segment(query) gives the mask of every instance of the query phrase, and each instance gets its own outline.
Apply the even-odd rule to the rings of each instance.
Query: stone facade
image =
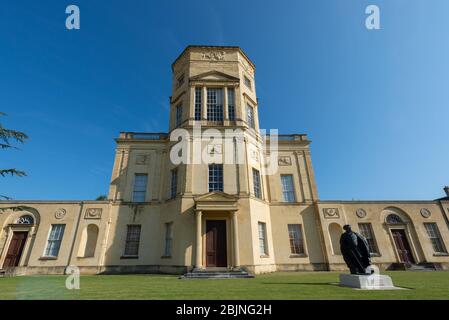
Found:
[[[78,266],[83,273],[184,273],[193,269],[243,268],[252,273],[283,271],[341,270],[346,268],[339,250],[338,240],[344,224],[351,224],[355,230],[371,234],[373,247],[373,262],[383,268],[400,265],[431,264],[443,269],[449,268],[449,257],[446,249],[449,244],[449,196],[436,201],[319,201],[307,136],[303,134],[279,135],[276,172],[266,174],[267,155],[264,151],[271,146],[271,137],[264,146],[258,123],[259,108],[255,84],[255,66],[239,47],[188,46],[173,64],[173,93],[170,99],[169,133],[144,133],[122,132],[118,138],[108,201],[0,201],[0,267],[16,274],[43,274],[64,273],[67,266]],[[222,167],[222,190],[210,190],[209,162],[174,164],[170,157],[178,142],[169,138],[181,128],[190,135],[185,144],[194,150],[196,141],[203,153],[222,156],[212,162]],[[242,148],[239,161],[228,163],[223,160],[230,151],[223,142],[213,143],[207,139],[199,139],[193,125],[201,124],[200,135],[208,128],[223,134],[228,129],[239,129],[242,133],[241,138],[228,141],[232,149]],[[210,106],[219,97],[220,117],[211,120]],[[282,179],[286,179],[294,185],[287,191]],[[209,97],[211,89],[218,89],[219,93]],[[193,152],[185,156],[192,161]]]

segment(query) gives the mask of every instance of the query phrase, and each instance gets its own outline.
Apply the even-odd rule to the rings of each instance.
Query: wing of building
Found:
[[[339,240],[343,225],[349,224],[367,238],[374,263],[384,268],[449,268],[449,231],[448,226],[449,196],[433,201],[319,201],[310,152],[310,142],[305,134],[277,135],[264,136],[260,133],[258,115],[265,107],[258,104],[255,81],[255,66],[239,47],[188,46],[172,64],[173,78],[169,130],[165,133],[122,132],[116,140],[117,144],[108,201],[0,201],[0,268],[18,274],[37,274],[64,273],[68,266],[78,266],[83,273],[183,273],[196,269],[243,269],[255,273],[289,270],[341,270],[346,268],[340,250]]]

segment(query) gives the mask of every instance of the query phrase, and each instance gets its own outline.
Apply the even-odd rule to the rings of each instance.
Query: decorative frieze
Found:
[[[87,210],[86,208],[85,217],[83,218],[88,219],[101,219],[102,212],[102,208],[88,208]]]
[[[431,212],[426,208],[422,208],[420,211],[421,216],[424,218],[429,218],[431,216]]]
[[[324,208],[323,211],[324,217],[327,218],[339,218],[340,216],[338,208]]]
[[[138,165],[146,165],[148,162],[149,156],[147,155],[141,154],[136,156],[135,164]]]
[[[367,214],[365,210],[362,208],[360,208],[356,210],[356,216],[359,218],[365,218]]]
[[[292,164],[290,156],[279,156],[278,159],[278,165],[281,166],[291,166]]]
[[[66,215],[67,212],[66,211],[64,208],[60,208],[58,209],[57,209],[54,215],[56,219],[63,219]]]
[[[225,51],[213,50],[211,51],[210,51],[202,53],[202,59],[207,60],[217,61],[221,61],[225,59]]]
[[[207,150],[208,154],[222,154],[222,145],[220,144],[211,144],[207,146]]]

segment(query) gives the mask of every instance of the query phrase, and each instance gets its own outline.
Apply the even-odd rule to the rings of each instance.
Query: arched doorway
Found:
[[[34,235],[40,218],[39,214],[34,208],[22,207],[11,209],[10,215],[5,224],[2,231],[3,235],[1,238],[4,242],[4,250],[2,255],[0,258],[0,266],[4,269],[27,265],[27,261],[32,245],[34,239]]]
[[[339,224],[335,223],[331,223],[329,226],[329,234],[331,242],[332,250],[333,254],[336,255],[341,255],[340,244],[340,238],[343,232],[342,228]]]
[[[384,218],[384,223],[390,235],[393,248],[399,263],[403,263],[407,265],[415,264],[417,260],[417,254],[413,244],[413,238],[411,233],[413,229],[412,223],[408,215],[399,208],[390,207],[383,210],[382,215]]]

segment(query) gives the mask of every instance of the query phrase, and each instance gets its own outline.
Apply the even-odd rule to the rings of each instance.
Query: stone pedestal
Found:
[[[360,289],[386,290],[397,289],[393,284],[391,277],[384,275],[377,274],[367,275],[340,274],[340,286],[342,286]]]

